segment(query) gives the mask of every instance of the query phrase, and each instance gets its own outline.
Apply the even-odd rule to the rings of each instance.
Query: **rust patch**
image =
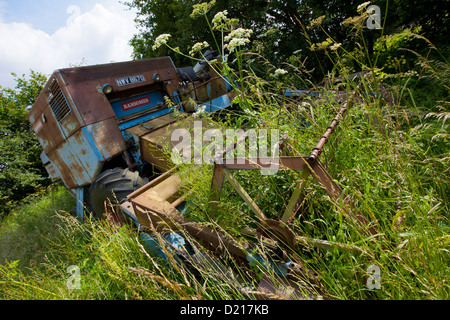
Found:
[[[114,119],[111,118],[92,125],[87,126],[86,128],[91,135],[94,142],[98,150],[106,161],[122,153],[126,148],[125,142],[121,133]]]

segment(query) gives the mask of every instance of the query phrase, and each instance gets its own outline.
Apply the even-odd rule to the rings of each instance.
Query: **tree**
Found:
[[[141,29],[141,33],[134,36],[130,42],[134,49],[134,58],[149,58],[170,54],[165,46],[153,51],[152,46],[157,36],[163,33],[172,34],[171,47],[177,47],[183,52],[188,52],[196,42],[205,41],[213,45],[213,37],[207,23],[203,17],[191,17],[193,5],[202,2],[197,0],[154,0],[150,1],[138,0],[126,3],[127,5],[138,10],[137,24]],[[275,29],[278,37],[275,51],[272,46],[266,51],[272,53],[273,60],[281,60],[297,49],[299,44],[293,39],[301,37],[299,33],[301,29],[295,18],[301,11],[306,12],[301,1],[229,0],[217,0],[208,15],[210,21],[217,12],[227,10],[229,17],[237,18],[241,27],[253,30],[255,39],[262,38],[271,30]],[[175,65],[189,63],[187,59],[175,55],[174,59]]]
[[[17,83],[15,89],[0,87],[0,200],[3,204],[0,208],[0,215],[6,214],[16,204],[30,194],[35,192],[41,185],[45,185],[49,183],[48,176],[43,167],[40,158],[41,149],[38,141],[26,117],[28,106],[32,105],[45,84],[47,80],[46,76],[37,72],[31,71],[28,80],[24,74],[21,78],[14,74]]]
[[[348,51],[352,51],[354,42],[346,41],[352,33],[341,24],[347,18],[357,15],[357,9],[363,0],[335,0],[327,1],[303,0],[280,0],[276,1],[260,0],[217,0],[208,15],[210,21],[218,11],[228,10],[228,17],[238,18],[241,27],[253,30],[252,39],[254,44],[250,51],[260,54],[273,64],[277,65],[294,55],[300,56],[307,61],[306,68],[315,70],[316,80],[322,77],[334,67],[326,55],[321,52],[310,51],[311,44],[323,42],[328,36],[338,43],[343,43]],[[126,4],[138,10],[138,16],[136,20],[142,31],[131,40],[135,58],[148,58],[171,54],[176,65],[192,63],[180,55],[172,55],[164,45],[153,52],[152,46],[157,36],[163,33],[172,34],[171,47],[177,47],[183,52],[188,52],[194,43],[201,41],[213,43],[211,33],[206,22],[200,17],[192,18],[190,14],[194,5],[205,0],[134,0]],[[385,23],[383,34],[396,33],[405,28],[421,25],[424,35],[432,41],[438,41],[448,47],[448,30],[449,8],[447,0],[432,0],[427,2],[416,0],[395,0],[391,1],[375,0],[370,3],[380,6],[382,18]],[[363,30],[369,56],[373,54],[373,47],[381,32],[376,30]],[[321,30],[306,30],[306,26],[313,20],[323,16]]]
[[[332,35],[337,42],[343,41],[347,35],[347,30],[340,24],[347,16],[355,14],[359,1],[336,1],[320,2],[309,0],[281,0],[277,1],[257,0],[216,0],[215,4],[207,15],[210,22],[216,13],[226,10],[229,17],[239,19],[239,26],[244,28],[253,30],[252,38],[253,42],[252,52],[259,54],[269,61],[273,65],[279,65],[294,54],[301,52],[302,58],[308,58],[306,68],[315,70],[316,77],[321,79],[327,71],[333,67],[326,56],[319,52],[311,52],[310,48],[311,44],[324,41],[328,35]],[[153,51],[152,46],[157,36],[164,33],[172,34],[171,47],[177,47],[183,52],[189,52],[190,48],[197,42],[206,41],[210,44],[214,43],[208,24],[203,17],[190,17],[194,5],[203,0],[154,0],[150,1],[140,0],[134,0],[126,4],[138,10],[137,24],[142,28],[142,32],[134,37],[130,42],[134,49],[134,58],[149,58],[167,55],[171,55],[176,65],[193,63],[181,55],[172,55],[164,45]],[[306,34],[306,26],[314,19],[326,14],[323,25],[325,33],[312,30]]]
[[[208,34],[207,30],[207,26],[193,23],[190,19],[190,14],[192,10],[192,5],[196,2],[191,0],[154,0],[150,1],[134,0],[130,3],[125,3],[130,7],[138,9],[138,16],[136,20],[137,25],[141,28],[141,33],[133,37],[130,42],[133,47],[133,57],[139,59],[166,56],[171,54],[166,46],[161,46],[156,50],[152,50],[152,46],[157,36],[164,33],[176,35],[172,40],[173,47],[178,47],[184,52],[188,52],[190,48],[202,34]],[[178,55],[173,57],[174,63],[180,65],[187,63],[188,60]]]
[[[411,28],[421,26],[422,28],[422,34],[435,44],[441,44],[448,45],[448,37],[450,18],[450,4],[448,0],[430,0],[426,1],[418,0],[395,0],[388,2],[380,0],[373,2],[381,7],[383,12],[387,8],[387,27],[386,32],[391,33],[407,27]]]

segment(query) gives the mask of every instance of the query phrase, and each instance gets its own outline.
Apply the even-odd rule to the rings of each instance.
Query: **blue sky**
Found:
[[[0,0],[0,87],[15,87],[11,71],[20,74],[28,74],[30,69],[49,75],[56,69],[63,68],[78,64],[93,64],[106,63],[114,61],[123,61],[131,59],[132,48],[127,43],[138,31],[133,20],[137,16],[118,0]]]
[[[46,32],[51,33],[55,32],[60,27],[66,24],[68,16],[66,9],[71,5],[75,5],[79,6],[81,10],[85,11],[95,4],[91,1],[61,0],[2,0],[3,4],[1,12],[2,13],[3,21],[7,23],[18,22],[30,23],[35,29],[39,29]],[[89,8],[89,2],[91,2],[91,6]]]

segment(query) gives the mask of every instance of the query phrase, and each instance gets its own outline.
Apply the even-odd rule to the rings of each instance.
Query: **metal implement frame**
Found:
[[[361,84],[359,84],[353,93],[340,109],[320,138],[317,144],[312,150],[309,156],[304,157],[294,156],[295,157],[286,156],[278,157],[276,163],[269,161],[272,159],[259,157],[253,158],[232,158],[232,163],[225,158],[225,155],[235,149],[239,143],[241,143],[248,137],[245,133],[233,144],[212,159],[214,163],[214,169],[211,187],[215,194],[215,201],[219,200],[224,179],[227,180],[241,197],[249,206],[263,226],[267,225],[267,221],[272,221],[266,217],[262,211],[253,200],[232,175],[229,170],[270,170],[275,163],[277,170],[298,170],[303,171],[298,186],[294,191],[279,222],[284,230],[284,234],[292,234],[286,224],[295,217],[295,215],[298,210],[298,204],[302,202],[303,198],[303,191],[310,175],[322,186],[331,198],[341,205],[342,212],[345,217],[360,227],[363,233],[369,236],[376,236],[378,232],[374,225],[369,222],[365,215],[355,208],[352,204],[349,195],[343,198],[343,190],[334,180],[319,160],[318,158],[330,136],[334,131],[340,120],[343,119],[346,112],[352,105],[356,91],[360,89]],[[277,240],[287,241],[286,237]],[[271,164],[269,168],[267,164]]]

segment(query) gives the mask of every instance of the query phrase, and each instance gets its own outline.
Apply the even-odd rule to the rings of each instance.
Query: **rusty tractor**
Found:
[[[41,159],[50,177],[54,180],[61,180],[77,199],[77,214],[82,218],[87,204],[97,218],[103,215],[103,201],[113,195],[120,201],[129,193],[150,180],[153,175],[166,171],[170,165],[161,152],[160,147],[169,140],[164,127],[176,127],[177,118],[173,112],[192,113],[195,107],[194,101],[207,112],[212,112],[229,107],[232,91],[227,81],[203,60],[193,67],[176,68],[169,56],[159,58],[56,70],[52,75],[28,114],[29,121],[43,149]],[[212,51],[207,51],[204,56],[206,60],[216,58]]]

